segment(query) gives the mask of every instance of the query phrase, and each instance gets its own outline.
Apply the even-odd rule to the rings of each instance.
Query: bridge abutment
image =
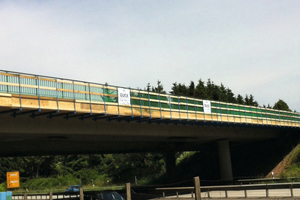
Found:
[[[220,171],[221,179],[226,180],[233,180],[232,169],[231,158],[229,145],[229,141],[227,140],[221,140],[217,142],[218,146],[218,153],[219,159]]]

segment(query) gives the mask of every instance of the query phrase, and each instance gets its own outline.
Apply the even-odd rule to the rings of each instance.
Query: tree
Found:
[[[244,98],[239,94],[238,93],[237,99],[237,103],[240,104],[245,104]]]
[[[172,91],[170,93],[175,95],[184,96],[189,96],[188,93],[189,95],[189,91],[188,88],[184,85],[186,84],[184,84],[179,83],[178,85],[176,81],[174,84],[173,82]]]
[[[194,96],[196,98],[207,99],[207,95],[206,88],[203,81],[200,79],[198,82],[198,83],[195,89]]]
[[[194,97],[195,89],[195,85],[193,81],[191,81],[188,89],[188,96],[190,97]]]
[[[236,103],[236,97],[235,99],[234,94],[228,87],[226,91],[227,102],[232,103]]]
[[[251,106],[258,106],[257,100],[256,102],[254,99],[254,97],[251,93],[249,97],[246,93],[245,102],[245,104]]]
[[[146,91],[150,92],[151,88],[151,87],[150,83],[148,83],[145,89]]]
[[[169,92],[174,95],[179,95],[178,85],[176,81],[174,84],[173,82],[173,85],[171,89],[173,90]]]
[[[220,95],[220,101],[228,102],[226,101],[228,101],[227,92],[225,87],[221,82],[221,86],[219,87]]]
[[[186,84],[180,84],[179,82],[178,89],[179,94],[177,95],[183,96],[187,96],[188,92],[188,90],[186,86],[184,85]]]
[[[284,103],[284,101],[280,99],[274,104],[273,109],[282,110],[291,111],[289,108],[289,107],[285,101]]]
[[[152,92],[163,93],[161,94],[166,94],[166,90],[165,92],[163,86],[161,83],[162,82],[158,80],[157,83],[157,87],[152,87]]]

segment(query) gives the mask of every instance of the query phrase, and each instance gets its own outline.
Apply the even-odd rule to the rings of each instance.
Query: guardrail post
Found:
[[[179,197],[178,191],[177,190],[176,195],[178,199]]]
[[[199,177],[194,177],[194,181],[195,193],[195,200],[201,200],[201,192],[200,185],[200,181]]]
[[[49,196],[49,200],[53,200],[53,195],[52,191],[50,191]]]
[[[268,184],[266,182],[266,196],[268,199],[269,195],[268,188]]]
[[[246,187],[244,191],[245,198],[247,198],[247,192]]]
[[[27,193],[24,193],[24,200],[27,200]]]
[[[227,198],[228,197],[227,188],[225,190],[225,198]]]
[[[83,193],[83,188],[81,186],[80,191],[80,200],[84,200]]]
[[[127,199],[126,197],[127,200],[131,200],[131,190],[130,183],[126,183],[126,195]]]
[[[191,191],[191,198],[193,198],[193,191]]]
[[[165,198],[165,192],[163,192],[163,198]]]
[[[293,184],[292,182],[290,189],[291,197],[293,197]]]

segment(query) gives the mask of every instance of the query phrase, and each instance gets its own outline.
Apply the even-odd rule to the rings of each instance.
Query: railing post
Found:
[[[228,197],[227,188],[225,190],[225,198],[227,198]]]
[[[22,99],[21,95],[22,97],[21,84],[21,77],[19,73],[18,77],[19,87],[19,96],[20,108],[18,109],[22,110]]]
[[[53,195],[52,191],[50,191],[49,196],[49,200],[53,200]]]
[[[143,118],[143,112],[142,107],[141,94],[141,89],[139,89],[139,95],[140,109],[141,117],[139,118]]]
[[[27,200],[27,193],[24,193],[24,200]]]
[[[292,182],[290,189],[291,197],[293,197],[293,184]]]
[[[199,177],[194,177],[194,181],[195,193],[195,200],[201,200],[201,192],[200,185],[200,181]]]
[[[126,183],[126,198],[127,196],[126,200],[131,200],[131,190],[130,183]]]
[[[80,200],[84,200],[83,193],[83,189],[84,188],[80,187]]]
[[[268,188],[268,184],[266,182],[266,196],[268,199],[269,195]]]
[[[91,91],[91,87],[89,82],[88,84],[88,88],[89,92],[88,90],[89,94],[90,108],[90,115],[92,115],[92,102]]]
[[[75,85],[73,80],[72,83],[72,88],[73,86],[72,90],[73,88],[73,93],[74,107],[74,115],[76,112],[76,102],[75,89]],[[62,99],[63,97],[64,91],[62,90]],[[62,84],[62,89],[63,89],[63,82]]]
[[[102,85],[103,87],[103,99],[104,105],[105,117],[106,115],[106,105],[105,94],[106,94],[105,90],[104,85]]]
[[[165,198],[165,192],[163,192],[163,198]]]
[[[179,197],[178,191],[177,190],[176,195],[178,199]]]
[[[247,198],[247,191],[245,187],[244,192],[245,198]]]
[[[40,91],[40,81],[39,76],[35,77],[37,78],[37,85],[38,89],[37,87],[38,93],[38,99],[39,109],[39,113],[41,110],[41,104]]]

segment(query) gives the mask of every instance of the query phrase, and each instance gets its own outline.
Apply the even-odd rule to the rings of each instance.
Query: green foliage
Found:
[[[285,101],[284,103],[284,101],[280,99],[274,104],[273,109],[274,109],[280,110],[291,111],[289,108],[289,107]]]
[[[129,154],[114,154],[114,165],[110,165],[109,176],[111,176],[113,182],[135,182],[135,177],[140,180],[143,179],[144,182],[148,182],[152,179],[156,178],[164,172],[165,172],[165,165],[164,158],[162,154],[147,153],[133,153]]]
[[[176,83],[178,82],[173,83],[171,89],[170,94],[181,96],[185,96],[193,98],[197,98],[202,99],[220,101],[230,103],[235,103],[252,106],[259,106],[258,102],[254,98],[253,94],[248,95],[246,93],[245,98],[239,94],[235,95],[230,88],[226,88],[221,82],[220,86],[214,84],[209,78],[206,83],[200,79],[197,85],[192,81],[190,83],[188,87],[183,83]],[[283,100],[278,100],[273,107],[275,109],[282,110],[291,111],[288,106]],[[167,93],[163,90],[163,86],[158,79],[157,87],[152,87],[152,91],[160,93]],[[150,92],[150,83],[148,83],[146,90]],[[268,104],[267,109],[272,107]],[[265,105],[262,107],[266,107]]]
[[[300,177],[300,144],[298,144],[285,158],[285,163],[286,163],[284,167],[285,167],[284,171],[282,171],[280,175],[282,178],[295,177]]]
[[[30,179],[20,185],[23,189],[34,190],[55,189],[56,188],[66,188],[71,185],[76,185],[80,184],[85,185],[95,185],[98,187],[106,186],[110,179],[105,176],[107,175],[100,175],[96,174],[93,170],[86,169],[82,169],[79,173],[81,175],[81,179],[77,178],[70,174],[65,176],[52,177],[44,178],[38,178]]]
[[[3,184],[0,184],[0,192],[2,192],[6,191],[6,188],[5,183],[1,183]]]
[[[157,87],[152,87],[152,92],[160,93],[165,94],[167,93],[165,92],[162,83],[161,85],[161,81],[158,80],[157,83]],[[149,91],[148,87],[151,85],[147,85],[147,90]]]
[[[179,154],[176,160],[176,164],[178,164],[184,160],[187,160],[195,154],[197,152],[191,151],[189,152],[183,152]]]
[[[245,100],[239,93],[236,98],[235,96],[231,89],[227,88],[221,83],[221,86],[215,85],[214,82],[209,79],[208,80],[205,85],[204,81],[200,79],[195,87],[195,85],[193,81],[191,81],[189,86],[185,86],[185,84],[177,83],[178,82],[173,83],[172,90],[170,93],[175,95],[184,96],[195,98],[211,100],[226,102],[231,103],[237,103],[241,104],[254,106],[258,106],[258,102],[254,100],[254,95],[249,95],[251,96],[246,95]]]
[[[298,164],[294,163],[295,164],[290,165],[285,171],[280,174],[280,177],[283,178],[295,177],[299,177],[300,175],[300,166],[298,162]]]
[[[0,158],[1,164],[0,169],[1,177],[0,175],[1,182],[6,182],[6,172],[13,171],[19,171],[21,179],[21,188],[32,190],[42,190],[46,188],[57,188],[66,187],[70,185],[77,184],[103,186],[113,183],[115,184],[127,182],[134,182],[136,177],[139,183],[146,183],[159,176],[165,172],[165,167],[164,156],[161,154],[145,153],[137,153],[133,154],[105,154],[79,155],[57,156],[46,156],[36,157],[32,156],[28,157],[16,157]]]

